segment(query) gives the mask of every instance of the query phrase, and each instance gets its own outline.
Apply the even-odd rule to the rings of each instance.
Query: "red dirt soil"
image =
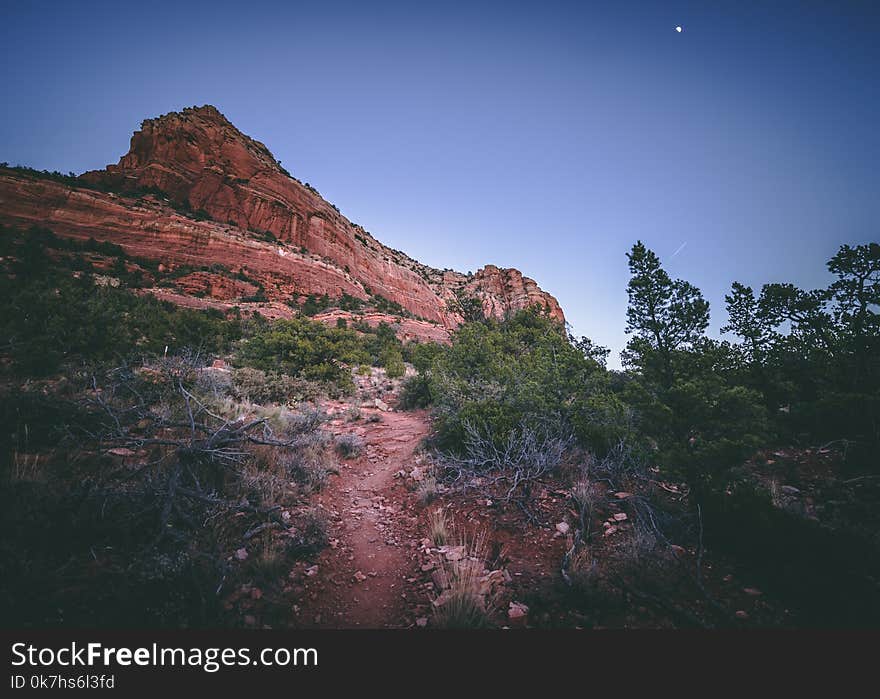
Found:
[[[341,418],[342,404],[329,404],[329,409],[339,415],[327,425],[333,435],[354,434],[363,438],[364,446],[358,458],[341,461],[339,476],[334,476],[314,501],[331,516],[331,544],[313,561],[317,568],[309,575],[312,562],[298,564],[294,577],[301,571],[303,592],[298,608],[294,608],[292,626],[308,628],[398,628],[415,625],[411,611],[414,594],[406,582],[417,576],[418,515],[413,496],[395,475],[414,460],[414,452],[429,433],[430,423],[426,412],[382,412],[377,409],[361,408],[363,419],[378,414],[381,422],[346,422]]]

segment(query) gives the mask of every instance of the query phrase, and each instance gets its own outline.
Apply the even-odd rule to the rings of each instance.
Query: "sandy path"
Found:
[[[363,419],[348,423],[340,417],[330,421],[328,428],[334,435],[352,433],[364,438],[365,446],[358,458],[342,461],[339,476],[333,476],[316,500],[331,516],[331,545],[316,560],[317,569],[303,576],[303,595],[294,616],[294,626],[333,628],[379,628],[412,626],[415,621],[409,611],[419,594],[407,581],[417,577],[417,514],[413,506],[414,497],[395,474],[414,461],[414,451],[429,431],[429,419],[424,411],[390,412],[361,408]],[[378,415],[381,422],[367,422],[370,415]]]

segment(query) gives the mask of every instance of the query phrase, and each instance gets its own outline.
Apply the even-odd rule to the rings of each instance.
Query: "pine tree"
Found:
[[[628,355],[644,371],[654,364],[654,356],[658,361],[664,386],[668,388],[672,385],[674,378],[672,357],[676,351],[689,348],[702,337],[709,323],[709,303],[703,299],[700,290],[684,280],[672,280],[662,267],[656,254],[638,240],[628,255],[631,278],[627,288],[629,300],[626,332],[637,335],[628,345]]]

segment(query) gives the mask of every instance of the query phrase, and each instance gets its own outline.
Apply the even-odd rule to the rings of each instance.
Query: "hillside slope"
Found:
[[[166,298],[198,306],[213,298],[221,306],[240,305],[244,297],[230,293],[232,276],[261,290],[260,301],[273,304],[274,315],[286,315],[285,307],[301,304],[308,295],[358,299],[358,305],[410,319],[408,335],[435,339],[462,322],[459,301],[477,298],[486,314],[497,317],[535,304],[546,308],[554,318],[565,320],[557,300],[520,272],[488,265],[471,275],[432,268],[382,244],[360,226],[349,221],[315,191],[286,172],[263,144],[243,134],[214,107],[203,105],[147,120],[132,137],[130,151],[115,165],[74,177],[49,177],[19,168],[0,168],[0,223],[16,226],[44,225],[59,235],[110,241],[123,247],[129,255],[160,262],[160,273],[189,268],[199,270],[202,276],[161,291]]]

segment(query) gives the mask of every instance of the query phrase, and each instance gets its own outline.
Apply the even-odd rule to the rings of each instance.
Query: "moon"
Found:
[[[676,26],[675,29],[676,32],[681,33],[683,30],[682,26]]]

